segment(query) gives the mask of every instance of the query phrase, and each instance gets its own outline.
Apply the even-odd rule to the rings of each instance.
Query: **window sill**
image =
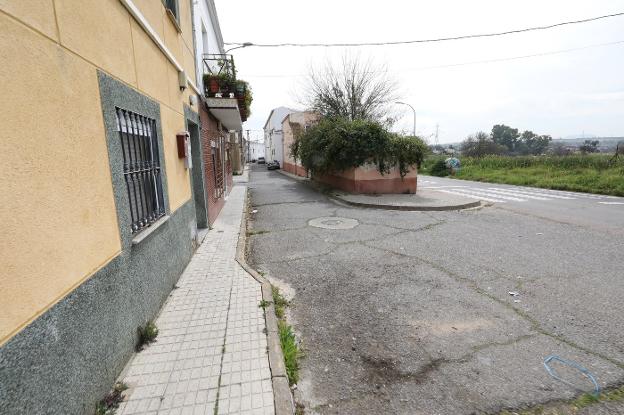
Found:
[[[170,9],[166,9],[166,13],[170,20],[171,21],[178,32],[178,33],[182,33],[182,31],[178,21],[173,13]]]
[[[168,221],[170,217],[169,215],[165,215],[150,226],[148,228],[141,232],[132,239],[132,245],[134,246],[139,244],[149,237],[154,232]]]

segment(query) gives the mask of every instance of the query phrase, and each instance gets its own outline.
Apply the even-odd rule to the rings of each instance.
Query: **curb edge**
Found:
[[[267,331],[268,351],[269,364],[271,372],[275,409],[275,415],[294,415],[294,403],[292,394],[288,385],[288,381],[286,373],[284,359],[279,338],[279,334],[272,296],[272,287],[268,279],[262,276],[247,263],[245,257],[247,242],[246,229],[247,231],[248,208],[248,189],[246,185],[245,193],[243,217],[241,221],[236,252],[236,260],[249,275],[261,284],[262,297],[264,301],[272,303],[265,308],[265,323]]]

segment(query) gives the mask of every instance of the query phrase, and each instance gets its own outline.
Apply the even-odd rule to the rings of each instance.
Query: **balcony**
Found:
[[[218,54],[205,54],[203,57],[203,76],[204,94],[209,103],[218,104],[218,108],[226,109],[224,108],[232,109],[235,104],[238,109],[241,122],[246,121],[250,113],[250,106],[252,99],[251,90],[247,82],[237,79],[235,65],[232,55]]]

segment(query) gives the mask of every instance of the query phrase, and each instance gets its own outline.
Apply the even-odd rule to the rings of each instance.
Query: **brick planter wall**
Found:
[[[388,174],[381,175],[375,165],[366,165],[354,169],[350,169],[342,172],[335,172],[331,174],[318,175],[314,175],[313,179],[318,182],[322,183],[337,189],[352,193],[373,194],[412,194],[416,193],[417,185],[417,173],[416,169],[411,170],[405,177],[401,178],[397,168],[392,169]]]

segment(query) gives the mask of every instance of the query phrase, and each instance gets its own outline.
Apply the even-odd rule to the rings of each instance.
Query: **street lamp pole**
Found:
[[[394,102],[397,104],[405,105],[410,107],[412,109],[413,113],[413,136],[416,136],[416,111],[413,106],[407,103],[403,102]]]
[[[224,54],[228,54],[228,52],[229,52],[236,49],[241,48],[250,47],[248,46],[253,46],[253,43],[249,42],[246,42],[238,46],[225,50]]]

